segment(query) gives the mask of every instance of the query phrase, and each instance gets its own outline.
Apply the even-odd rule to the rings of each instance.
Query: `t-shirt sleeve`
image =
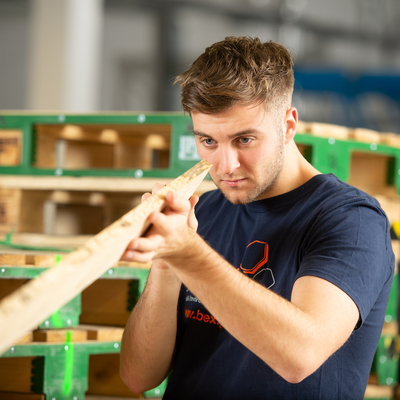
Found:
[[[386,282],[392,277],[394,266],[394,257],[391,245],[388,220],[383,211],[377,206],[366,201],[352,201],[338,205],[332,210],[321,211],[309,230],[301,259],[300,266],[296,279],[302,276],[316,276],[324,279],[332,283],[349,295],[358,307],[361,318],[361,324],[365,320]]]

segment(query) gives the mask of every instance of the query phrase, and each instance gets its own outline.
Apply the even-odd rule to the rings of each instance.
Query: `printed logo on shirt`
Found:
[[[219,326],[219,328],[222,328],[221,324],[215,319],[212,315],[205,312],[200,312],[200,310],[195,310],[185,309],[185,316],[187,319],[191,319],[202,322]]]
[[[246,252],[244,256],[243,261],[238,269],[243,273],[250,276],[255,280],[260,281],[262,280],[264,285],[268,288],[272,287],[275,283],[275,279],[273,273],[271,269],[266,267],[268,261],[269,253],[269,248],[268,243],[256,240],[249,244],[246,248]]]

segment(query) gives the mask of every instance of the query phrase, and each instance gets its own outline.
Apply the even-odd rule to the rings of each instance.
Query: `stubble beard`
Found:
[[[235,197],[234,191],[244,190],[242,189],[231,188],[227,190],[222,189],[216,180],[212,176],[211,178],[227,200],[233,204],[240,205],[248,204],[259,199],[268,197],[268,193],[272,191],[282,170],[284,162],[284,148],[283,141],[280,140],[275,152],[275,163],[266,165],[265,172],[266,176],[263,182],[255,183],[253,187],[248,190],[243,197]]]

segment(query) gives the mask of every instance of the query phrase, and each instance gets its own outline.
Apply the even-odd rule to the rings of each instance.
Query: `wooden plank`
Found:
[[[400,135],[395,133],[381,133],[381,143],[391,146],[391,147],[400,148]]]
[[[12,266],[19,265],[25,265],[26,263],[26,257],[25,255],[17,254],[0,254],[0,265],[14,265]]]
[[[324,123],[314,123],[316,122],[307,124],[308,132],[315,136],[329,138],[331,137],[342,140],[347,140],[349,136],[349,128],[342,126]]]
[[[0,187],[10,189],[39,190],[61,190],[84,191],[121,192],[151,192],[152,188],[156,182],[164,184],[170,183],[172,179],[144,178],[139,179],[135,178],[121,178],[115,177],[111,178],[101,177],[75,177],[63,176],[59,177],[51,176],[37,176],[15,175],[0,175]],[[196,190],[196,193],[202,193],[207,191],[216,189],[215,185],[210,179],[202,182]]]
[[[33,331],[33,340],[37,342],[61,342],[63,343],[67,341],[78,342],[87,341],[88,337],[87,331],[82,330],[70,329],[42,329]]]
[[[360,128],[350,129],[349,138],[358,141],[370,143],[380,143],[380,133],[376,131],[368,129],[362,128]]]
[[[37,278],[29,282],[0,302],[0,323],[3,328],[0,346],[0,354],[10,347],[18,338],[44,320],[56,310],[80,293],[120,259],[126,247],[131,240],[142,235],[148,227],[146,220],[152,212],[164,209],[166,193],[173,191],[189,198],[211,168],[211,164],[204,160],[163,188],[156,194],[151,196],[120,219],[91,239],[77,250],[65,256],[59,265],[44,272]]]
[[[50,247],[59,249],[72,250],[86,243],[93,235],[82,235],[74,236],[58,237],[36,233],[16,233],[12,235],[12,243],[17,244],[22,246],[45,247]],[[31,254],[40,254],[40,252],[29,251],[24,253]],[[0,234],[0,239],[4,241],[6,237]],[[11,250],[7,250],[8,254],[12,252]],[[15,252],[21,252],[16,250],[15,250]]]

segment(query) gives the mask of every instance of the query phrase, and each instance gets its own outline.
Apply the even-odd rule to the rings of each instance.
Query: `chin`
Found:
[[[221,190],[222,193],[227,200],[231,203],[235,205],[242,205],[250,203],[255,200],[254,199],[248,196],[244,195],[245,196],[240,196],[233,194],[231,194]]]

